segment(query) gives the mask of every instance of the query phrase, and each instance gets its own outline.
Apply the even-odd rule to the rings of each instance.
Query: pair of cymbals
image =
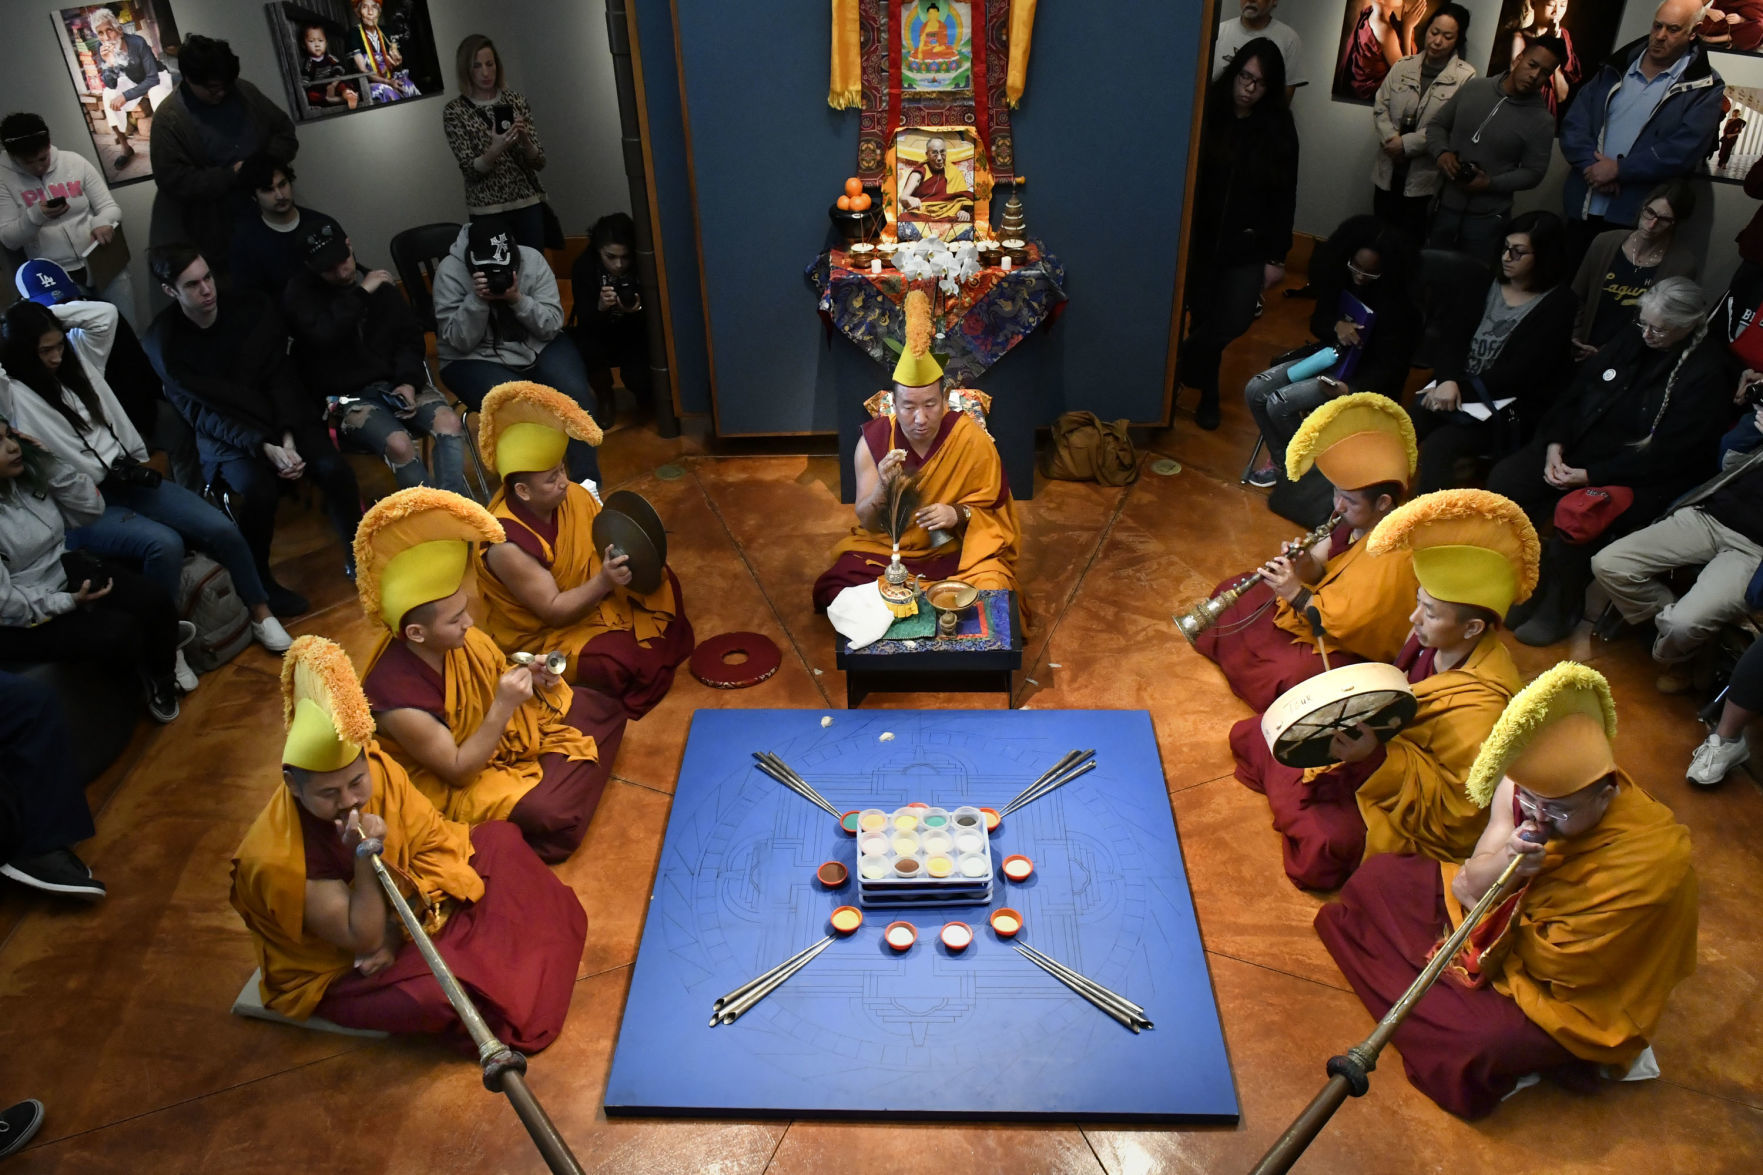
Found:
[[[621,490],[608,494],[593,522],[592,535],[596,551],[603,555],[609,545],[628,556],[627,569],[632,573],[628,590],[637,595],[647,595],[657,590],[663,583],[667,557],[666,533],[658,514],[646,499],[632,491]]]

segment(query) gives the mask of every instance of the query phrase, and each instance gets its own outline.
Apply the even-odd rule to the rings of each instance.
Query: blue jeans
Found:
[[[1441,205],[1435,212],[1426,244],[1427,248],[1454,250],[1468,254],[1485,264],[1497,264],[1499,251],[1503,244],[1510,210],[1474,213]]]
[[[484,398],[493,387],[505,382],[526,380],[556,389],[573,400],[591,415],[598,410],[585,363],[575,344],[565,335],[559,334],[543,347],[534,363],[525,369],[513,369],[493,361],[478,359],[460,359],[449,362],[440,369],[441,378],[454,395],[475,410],[480,408]],[[570,479],[578,482],[586,478],[601,481],[594,447],[571,439],[565,458]],[[495,466],[495,454],[483,453],[482,460],[492,470]]]
[[[1332,397],[1333,393],[1315,377],[1290,383],[1287,373],[1299,360],[1294,360],[1268,369],[1251,378],[1245,388],[1245,399],[1252,416],[1256,420],[1280,479],[1284,479],[1286,449],[1305,417]]]
[[[163,586],[173,601],[177,601],[181,570],[187,545],[206,553],[227,570],[241,599],[249,608],[266,602],[268,597],[249,547],[236,524],[200,496],[167,479],[155,487],[119,485],[112,478],[102,486],[107,509],[97,521],[67,532],[68,549],[81,549],[141,565],[144,575]]]
[[[417,390],[414,413],[400,418],[383,398],[391,391],[390,383],[378,382],[360,390],[358,399],[344,410],[338,425],[339,440],[352,448],[383,456],[401,489],[428,484],[469,497],[464,478],[464,439],[459,421],[439,391],[427,387]],[[428,477],[411,433],[434,437],[433,478]],[[436,431],[437,416],[450,431]]]

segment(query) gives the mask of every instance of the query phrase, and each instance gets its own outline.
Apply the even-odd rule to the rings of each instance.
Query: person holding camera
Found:
[[[387,270],[362,270],[340,225],[325,223],[308,230],[301,242],[305,269],[290,280],[282,300],[298,364],[308,390],[325,398],[342,445],[383,456],[401,489],[427,484],[468,497],[464,476],[464,439],[461,420],[427,379],[425,334]],[[434,438],[434,472],[430,477],[412,434]]]
[[[647,402],[650,385],[648,350],[641,291],[635,268],[635,227],[629,213],[617,212],[600,218],[590,229],[589,246],[578,258],[571,273],[575,298],[571,332],[582,354],[596,398],[611,418],[614,402],[612,368],[619,368],[624,384],[640,405]]]
[[[493,42],[482,34],[465,36],[457,49],[456,68],[460,94],[448,102],[442,112],[445,137],[463,175],[466,203],[473,221],[489,217],[504,221],[522,247],[540,250],[546,246],[545,193],[536,176],[546,165],[545,153],[527,101],[519,92],[505,86],[503,67]]]
[[[141,675],[151,715],[162,724],[177,719],[179,708],[175,674],[181,645],[194,636],[194,627],[179,621],[171,597],[153,580],[88,552],[67,550],[67,529],[95,522],[106,505],[93,480],[13,427],[8,417],[0,413],[0,660],[34,663],[77,660],[132,667]]]
[[[1560,39],[1546,36],[1533,40],[1506,72],[1496,77],[1466,81],[1426,128],[1427,148],[1444,179],[1426,243],[1429,248],[1456,249],[1492,266],[1516,192],[1537,187],[1549,167],[1555,124],[1540,91],[1567,55]]]
[[[104,370],[119,317],[115,308],[99,302],[70,302],[51,309],[29,301],[12,305],[0,320],[0,410],[101,488],[106,501],[102,517],[71,532],[72,547],[135,563],[176,602],[186,545],[205,551],[226,569],[251,616],[252,636],[271,653],[286,651],[291,639],[274,616],[243,536],[230,518],[200,497],[146,464],[149,451],[104,377]],[[195,677],[179,674],[185,692],[195,687]]]
[[[591,415],[597,414],[596,400],[581,353],[563,330],[565,319],[557,283],[542,252],[518,243],[507,224],[491,218],[474,220],[462,230],[451,249],[436,267],[432,291],[437,322],[437,347],[441,378],[459,399],[475,409],[494,386],[511,381],[529,381],[555,389],[576,402]],[[593,447],[572,439],[564,458],[571,481],[600,480]]]

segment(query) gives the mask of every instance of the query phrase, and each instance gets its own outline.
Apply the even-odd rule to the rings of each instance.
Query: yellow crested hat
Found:
[[[1607,680],[1594,669],[1574,662],[1562,662],[1541,674],[1510,701],[1474,760],[1465,788],[1471,801],[1486,808],[1503,776],[1539,797],[1560,798],[1581,790],[1615,770],[1612,745],[1616,729],[1615,703]]]
[[[379,618],[395,635],[401,632],[403,619],[413,608],[451,596],[463,586],[475,589],[475,562],[471,557],[473,543],[502,541],[503,531],[496,519],[479,504],[451,492],[425,487],[409,487],[380,500],[362,517],[354,542],[357,590],[366,616]]]
[[[493,462],[500,476],[551,469],[562,460],[570,437],[597,446],[604,440],[601,428],[579,404],[557,390],[530,381],[516,381],[497,385],[483,398],[478,450]]]
[[[1357,490],[1389,481],[1409,485],[1418,461],[1418,444],[1411,419],[1401,406],[1380,394],[1364,392],[1349,394],[1325,403],[1306,418],[1286,448],[1287,476],[1295,482],[1314,466],[1338,489]]]
[[[912,290],[907,294],[904,305],[905,315],[905,336],[900,358],[893,373],[893,382],[903,387],[914,388],[937,384],[945,373],[929,351],[932,333],[929,298],[922,290]]]
[[[1367,549],[1374,557],[1405,549],[1412,551],[1414,571],[1421,586],[1437,600],[1484,607],[1502,618],[1514,603],[1526,600],[1535,589],[1539,577],[1540,545],[1535,529],[1520,507],[1504,496],[1480,489],[1459,489],[1425,494],[1397,508],[1378,524],[1367,539]]]
[[[284,656],[281,680],[286,738],[282,755],[282,764],[314,772],[327,772],[341,769],[353,763],[373,737],[374,725],[369,705],[349,658],[339,644],[311,634],[295,639]]]

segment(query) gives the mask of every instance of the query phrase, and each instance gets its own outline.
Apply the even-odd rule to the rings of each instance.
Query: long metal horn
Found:
[[[1197,637],[1212,627],[1223,613],[1236,604],[1243,594],[1262,581],[1262,571],[1256,570],[1234,585],[1172,617],[1175,624],[1191,645],[1195,643]],[[1321,525],[1286,544],[1282,554],[1297,550],[1305,550],[1326,538],[1342,520],[1343,515],[1335,514]]]

